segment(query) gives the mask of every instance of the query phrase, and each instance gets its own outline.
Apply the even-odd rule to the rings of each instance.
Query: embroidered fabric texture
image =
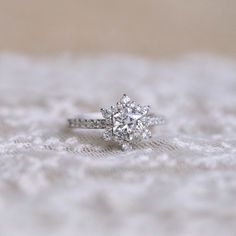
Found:
[[[21,56],[9,55],[0,55],[0,220],[0,235],[8,236],[57,235],[173,235],[177,236],[220,235],[236,235],[236,229],[236,97],[236,61],[208,55],[190,55],[170,61],[154,61],[122,55],[116,55],[78,59],[70,57],[62,57],[58,59],[33,59]],[[169,121],[166,126],[157,127],[155,134],[150,142],[137,145],[135,151],[123,152],[117,147],[100,139],[101,131],[88,131],[68,130],[66,121],[67,117],[73,117],[80,113],[97,112],[102,107],[106,107],[116,102],[124,92],[142,104],[151,104],[153,111],[165,115]]]

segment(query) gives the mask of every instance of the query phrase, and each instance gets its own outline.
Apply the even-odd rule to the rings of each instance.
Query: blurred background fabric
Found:
[[[191,51],[199,51],[218,53],[226,55],[235,56],[236,50],[236,0],[205,0],[201,1],[191,0],[186,1],[182,0],[175,1],[171,0],[121,0],[117,1],[109,0],[39,0],[7,0],[9,1],[0,0],[0,51],[11,51],[39,55],[52,54],[54,55],[63,52],[69,52],[77,54],[100,53],[114,52],[136,54],[154,57],[165,57],[174,56]]]
[[[0,236],[122,236],[200,236],[236,236],[236,73],[236,0],[175,1],[171,0],[85,0],[0,0]],[[151,104],[153,111],[168,117],[167,126],[157,127],[150,141],[138,144],[132,152],[122,152],[116,145],[102,141],[100,131],[80,131],[67,129],[67,118],[76,116],[81,113],[98,112],[101,108],[115,104],[125,92],[140,104]]]
[[[0,74],[1,78],[0,101],[0,236],[79,235],[133,235],[137,236],[150,235],[196,236],[204,234],[211,236],[234,235],[236,231],[235,221],[236,217],[236,118],[236,63],[231,60],[204,55],[195,55],[180,57],[173,61],[157,61],[128,56],[85,57],[78,59],[71,57],[62,57],[55,59],[34,59],[20,56],[2,55],[0,59]],[[151,104],[154,111],[164,115],[168,118],[168,125],[158,128],[149,142],[139,144],[132,152],[123,152],[116,146],[101,139],[101,132],[72,130],[67,129],[67,118],[86,112],[95,112],[116,103],[124,92],[141,104]]]

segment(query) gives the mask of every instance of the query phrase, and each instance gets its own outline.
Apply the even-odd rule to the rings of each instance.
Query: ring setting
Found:
[[[101,114],[103,118],[99,119],[78,118],[72,119],[68,119],[70,129],[71,128],[76,128],[99,129],[105,129],[103,136],[104,141],[113,141],[121,146],[122,150],[131,150],[136,143],[147,140],[151,138],[151,128],[156,125],[161,125],[165,123],[165,120],[163,116],[158,116],[150,112],[151,107],[149,105],[145,106],[142,106],[133,101],[125,94],[124,94],[120,100],[115,105],[105,109],[101,109]]]

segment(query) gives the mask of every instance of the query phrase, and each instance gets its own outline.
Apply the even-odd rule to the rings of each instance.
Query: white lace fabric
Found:
[[[194,236],[204,235],[211,236],[236,235],[236,91],[236,61],[215,56],[199,55],[187,56],[170,61],[155,61],[122,55],[81,58],[63,57],[56,59],[36,59],[12,55],[0,55],[0,236],[75,235],[157,235]],[[101,131],[90,131],[68,130],[66,120],[79,114],[99,111],[101,107],[106,107],[115,104],[124,92],[142,104],[151,104],[153,111],[165,115],[168,119],[168,125],[156,128],[152,138],[149,142],[138,144],[132,152],[123,152],[117,147],[100,139]]]

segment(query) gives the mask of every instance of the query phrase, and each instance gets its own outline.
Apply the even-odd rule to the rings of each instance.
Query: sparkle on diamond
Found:
[[[125,140],[129,141],[133,139],[133,136],[139,134],[142,130],[143,125],[142,124],[142,119],[144,115],[140,112],[138,111],[134,108],[127,108],[129,107],[122,109],[121,111],[117,111],[113,116],[113,134]]]
[[[105,119],[111,124],[111,129],[106,130],[104,134],[105,141],[112,139],[116,141],[121,144],[124,149],[128,148],[130,143],[133,143],[138,140],[145,139],[149,138],[151,134],[148,129],[147,115],[149,111],[149,106],[143,106],[137,105],[131,101],[129,97],[125,95],[123,96],[116,106],[114,106],[110,109],[102,110],[102,114]]]

